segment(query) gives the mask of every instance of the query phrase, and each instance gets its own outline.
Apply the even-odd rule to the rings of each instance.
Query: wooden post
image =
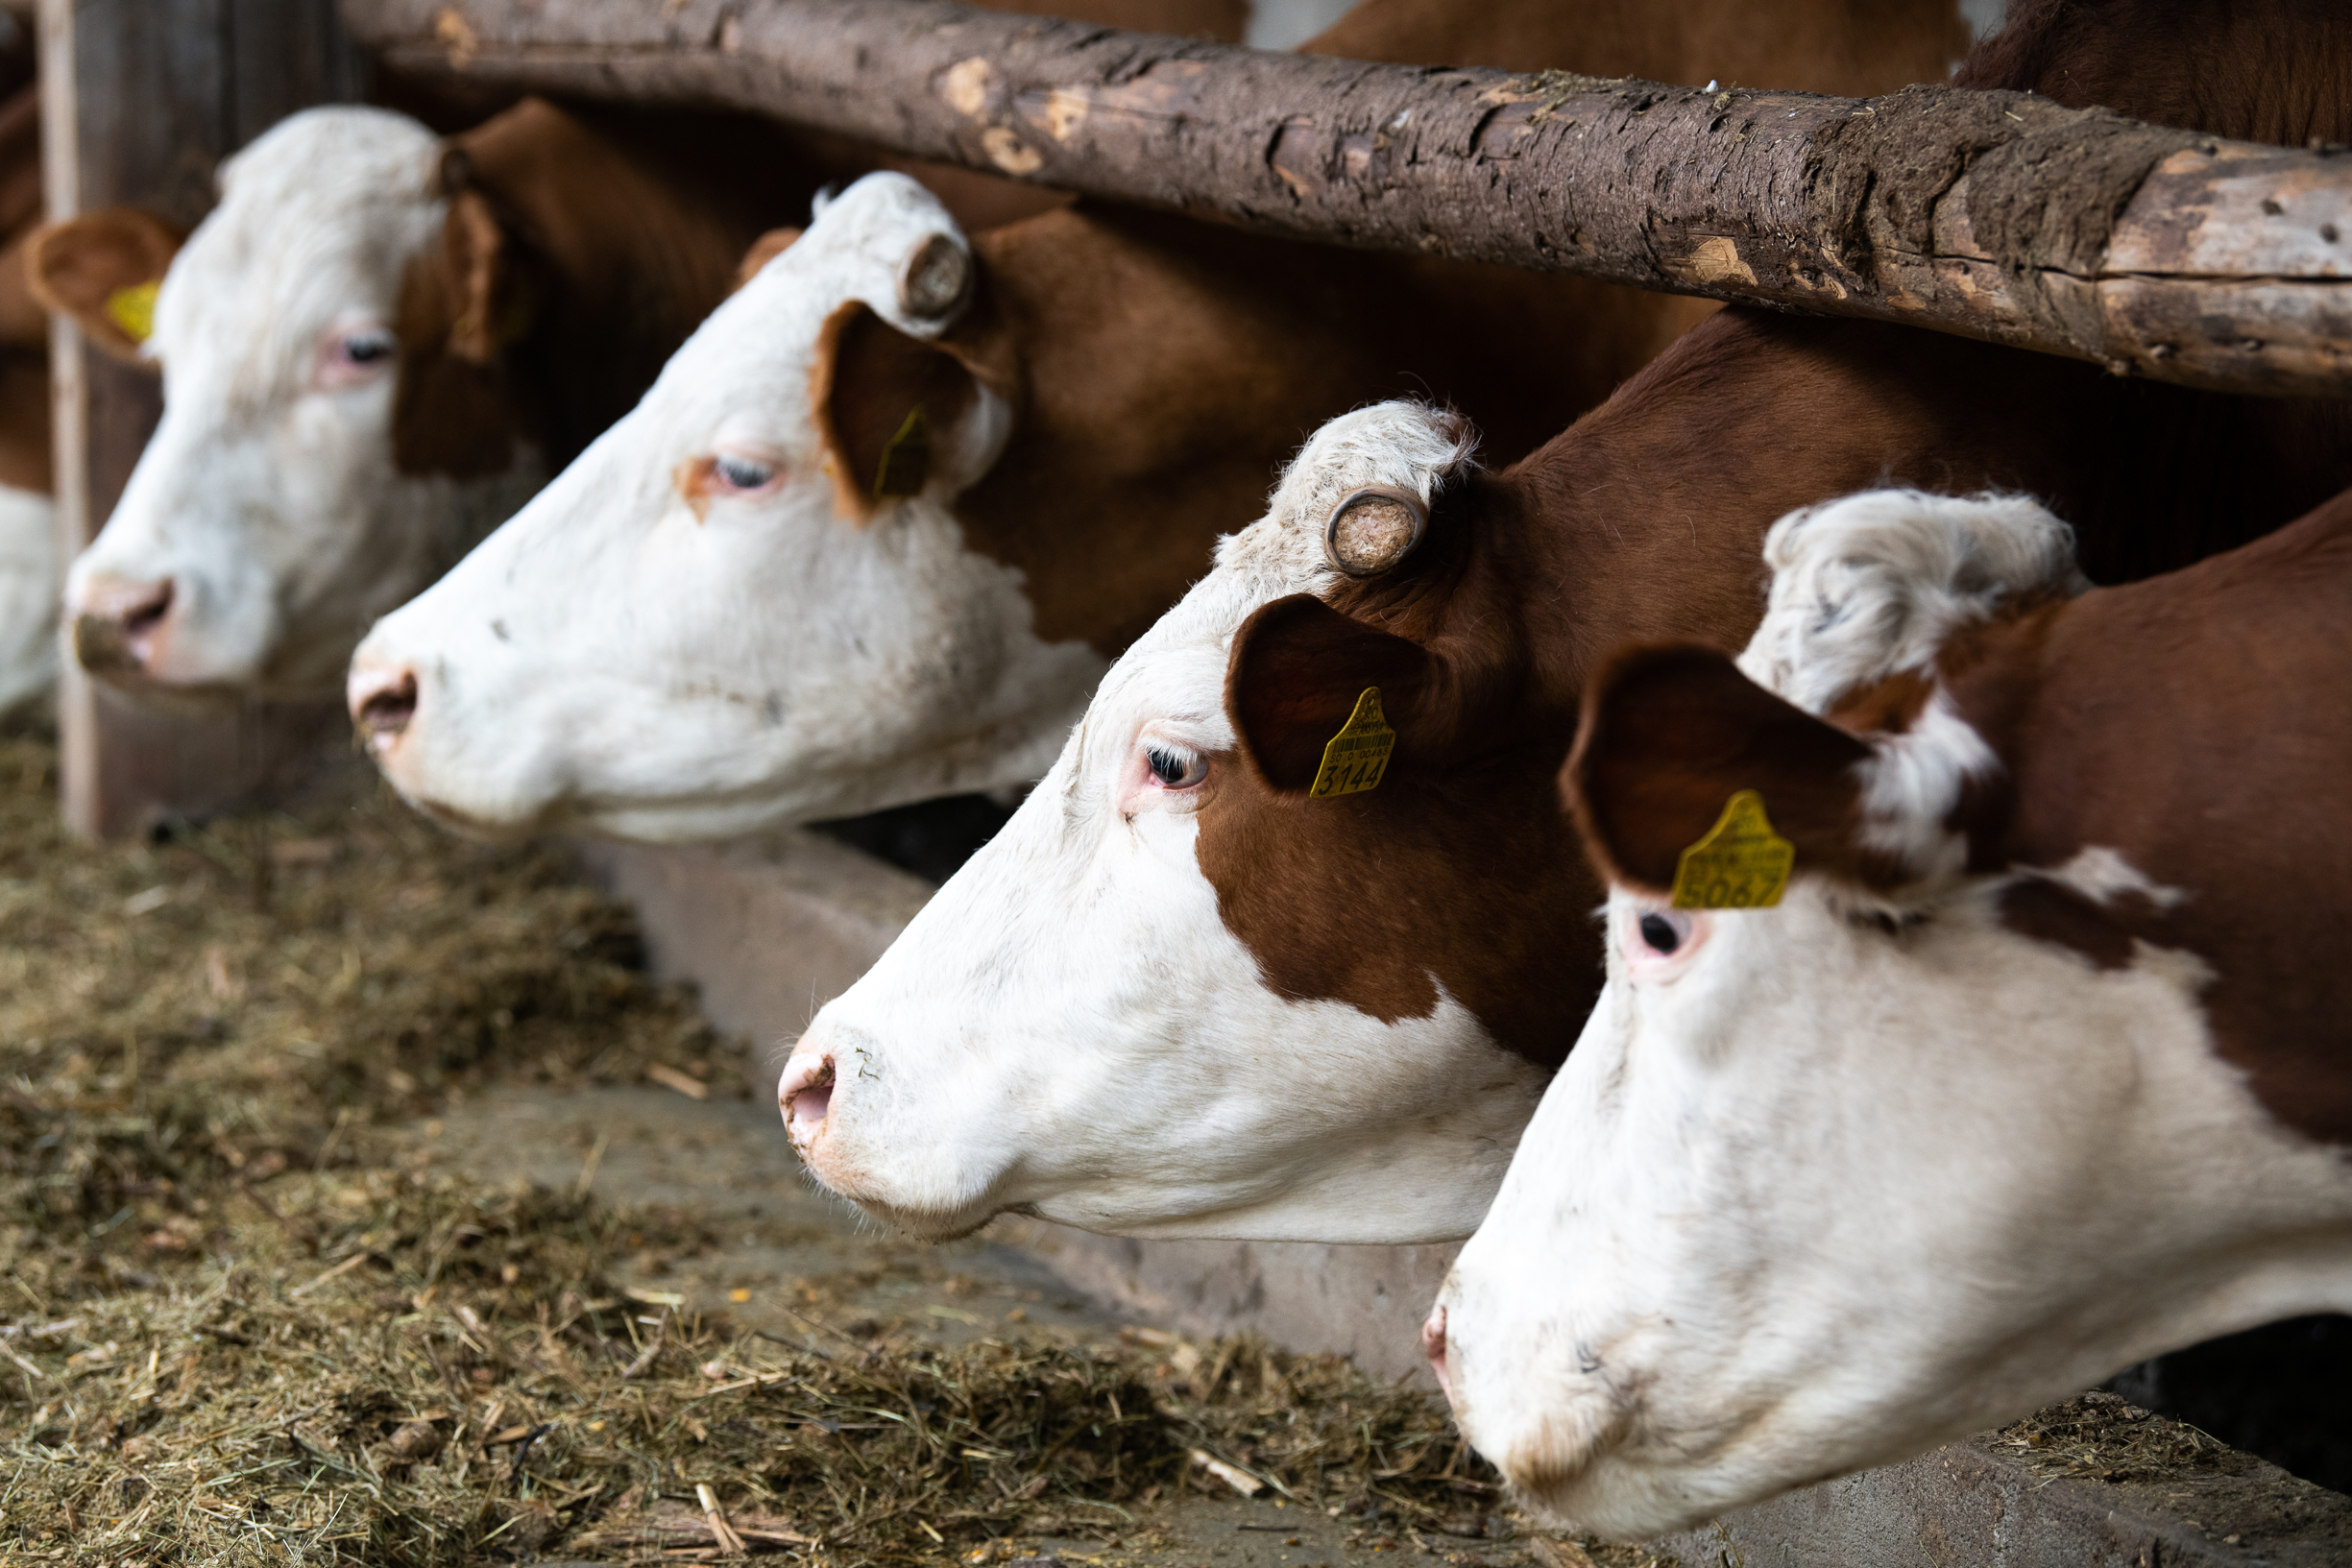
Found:
[[[364,64],[327,0],[39,0],[45,191],[52,219],[116,203],[136,203],[192,226],[213,205],[216,164],[285,115],[312,104],[357,99]],[[266,787],[342,722],[332,706],[249,704],[236,712],[159,713],[134,708],[85,678],[68,657],[59,694],[62,809],[75,831],[104,836],[142,831],[168,817],[203,814]],[[89,543],[117,500],[162,407],[157,377],[85,349],[76,326],[61,319],[53,323],[52,366],[61,557],[68,560]]]

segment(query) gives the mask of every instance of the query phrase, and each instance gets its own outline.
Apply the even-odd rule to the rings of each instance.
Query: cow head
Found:
[[[950,504],[995,462],[1012,423],[1000,374],[957,332],[985,289],[963,235],[936,200],[906,177],[883,174],[857,181],[726,301],[672,359],[641,403],[443,582],[377,625],[358,652],[349,680],[352,710],[384,773],[412,802],[446,821],[487,831],[564,824],[648,838],[706,836],[1026,780],[1037,774],[1103,662],[1082,643],[1049,644],[1032,636],[1019,573],[968,549]]]
[[[952,1237],[1007,1208],[1116,1233],[1395,1242],[1459,1237],[1476,1221],[1541,1084],[1583,1014],[1596,979],[1588,913],[1592,898],[1557,808],[1554,777],[1569,727],[1511,683],[1506,619],[1472,568],[1459,493],[1476,482],[1466,422],[1415,404],[1388,403],[1332,421],[1290,466],[1264,519],[1222,543],[1215,568],[1115,663],[1053,768],[996,838],[945,885],[870,973],[820,1013],[787,1063],[779,1097],[795,1146],[821,1182],[909,1231]],[[1384,774],[1350,764],[1341,792],[1316,793],[1327,749],[1345,728],[1358,738],[1394,732]],[[1380,723],[1358,723],[1376,686]]]
[[[2119,910],[2159,911],[2180,898],[2102,850],[2049,869],[2004,863],[1997,850],[2009,773],[1946,687],[1996,634],[2029,649],[2076,587],[2065,528],[2030,502],[1878,494],[1799,515],[1775,528],[1772,606],[1744,661],[1778,695],[1712,649],[1652,646],[1621,654],[1592,687],[1565,783],[1590,854],[1608,879],[1608,984],[1565,1067],[1545,1097],[1491,1212],[1457,1262],[1425,1336],[1467,1435],[1530,1499],[1579,1528],[1642,1537],[2012,1418],[2152,1353],[2324,1303],[2282,1266],[2267,1274],[2247,1206],[2281,1214],[2332,1190],[2338,1264],[2352,1199],[2340,1158],[2264,1121],[2242,1077],[2213,1054],[2198,998],[2212,972],[2195,956],[2106,929]],[[1726,804],[1751,790],[1794,859],[1777,907],[1688,907]],[[2101,956],[2016,929],[2022,906],[2113,939]]]
[[[525,304],[514,260],[482,196],[449,188],[443,145],[413,120],[370,109],[334,108],[291,116],[221,168],[221,204],[180,247],[168,225],[133,209],[105,209],[51,227],[36,239],[28,264],[43,302],[73,317],[97,346],[161,370],[166,411],[102,533],[71,567],[65,596],[73,646],[85,668],[136,693],[313,695],[333,688],[361,627],[424,585],[489,523],[526,495],[539,476],[496,395],[496,352]]]

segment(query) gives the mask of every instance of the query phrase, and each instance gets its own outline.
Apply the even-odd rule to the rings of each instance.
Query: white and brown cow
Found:
[[[472,132],[444,140],[408,117],[367,108],[316,109],[288,118],[222,166],[220,205],[187,238],[140,209],[108,208],[51,227],[32,251],[35,288],[104,348],[161,368],[166,410],[103,532],[72,566],[66,594],[76,654],[89,670],[140,694],[235,692],[302,697],[338,688],[351,648],[369,622],[431,581],[628,405],[729,284],[741,251],[778,213],[795,210],[831,168],[733,120],[643,123],[618,111],[590,118],[528,99]]]
[[[463,566],[373,631],[352,665],[351,706],[387,777],[412,801],[444,820],[487,832],[566,827],[641,838],[694,838],[1031,781],[1047,766],[1104,666],[1200,574],[1215,536],[1249,519],[1299,437],[1345,409],[1420,388],[1478,414],[1493,446],[1522,451],[1600,398],[1693,317],[1692,302],[1497,269],[1286,244],[1156,215],[1085,204],[970,236],[910,184],[876,177],[845,193],[683,349],[644,403]],[[1689,6],[1657,29],[1625,5],[1568,9],[1536,1],[1453,12],[1452,42],[1475,59],[1731,80],[1786,71],[1801,84],[1853,89],[1941,74],[1958,32],[1949,0],[1859,10],[1809,0]],[[1409,60],[1438,37],[1427,0],[1371,0],[1308,48]],[[920,409],[930,458],[891,465],[886,454]]]
[[[38,86],[27,84],[0,102],[0,717],[43,702],[54,685],[57,667],[57,579],[59,567],[51,480],[51,432],[46,315],[29,293],[24,261],[27,246],[42,216]],[[0,53],[0,70],[22,63]]]
[[[1601,895],[1561,815],[1555,786],[1586,683],[1603,655],[1624,639],[1742,640],[1760,614],[1759,543],[1779,516],[1890,480],[1946,494],[2030,493],[2077,524],[2092,575],[2112,582],[2172,568],[2276,527],[2352,482],[2348,410],[2124,382],[2088,366],[1886,326],[1732,309],[1694,327],[1604,405],[1513,469],[1480,470],[1459,417],[1401,403],[1346,415],[1308,443],[1263,519],[1224,544],[1217,567],[1114,665],[1047,779],[863,978],[821,1012],[787,1064],[779,1099],[803,1160],[826,1185],[916,1233],[953,1236],[1009,1207],[1121,1233],[1400,1242],[1464,1234],[1484,1209],[1517,1126],[1583,1025],[1604,971],[1588,911]],[[1418,545],[1401,558],[1346,570],[1323,544],[1336,502],[1370,486],[1409,493],[1428,513]],[[1375,686],[1396,742],[1378,787],[1334,799],[1311,795],[1324,751]],[[2159,112],[2194,38],[2156,30],[2157,58],[2103,84],[2151,83],[2160,96],[2125,109]],[[2062,87],[2080,55],[1992,43],[1995,61],[2025,53],[2046,73],[1978,84]],[[2316,123],[2352,131],[2352,104],[2339,95]],[[2026,24],[2071,28],[2075,12],[2046,5]],[[2144,18],[2122,5],[2101,13],[2130,36]]]
[[[1566,779],[1590,854],[1608,878],[1609,984],[1480,1229],[1460,1257],[1428,1331],[1467,1435],[1545,1510],[1604,1534],[1644,1536],[2011,1419],[2149,1356],[2291,1315],[2352,1309],[2352,976],[2340,952],[2352,910],[2352,732],[2340,698],[2352,651],[2352,494],[2260,542],[2164,578],[2079,594],[2062,525],[2029,502],[1869,495],[1780,524],[1771,611],[1739,664],[1710,648],[1656,646],[1621,653],[1595,682]],[[1775,908],[1676,908],[1677,865],[1739,791],[1754,791],[1795,863]]]

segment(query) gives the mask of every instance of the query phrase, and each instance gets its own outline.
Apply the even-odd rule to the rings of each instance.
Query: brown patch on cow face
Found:
[[[48,495],[52,491],[51,395],[46,356],[0,349],[0,486]]]
[[[1575,748],[1562,776],[1563,790],[1597,869],[1609,879],[1664,897],[1674,884],[1682,853],[1709,832],[1734,793],[1756,790],[1775,830],[1796,846],[1796,871],[1823,872],[1881,888],[1896,884],[1901,874],[1858,847],[1860,768],[1873,755],[1868,745],[1750,681],[1722,650],[1691,645],[1628,649],[1604,667],[1589,688]]]
[[[1271,990],[1290,1000],[1340,1001],[1385,1023],[1431,1015],[1443,991],[1467,1009],[1503,1048],[1548,1069],[1563,1061],[1599,990],[1602,951],[1592,912],[1601,890],[1582,864],[1551,784],[1566,736],[1563,729],[1531,735],[1515,750],[1462,771],[1393,763],[1381,784],[1370,792],[1321,800],[1273,790],[1231,754],[1215,758],[1198,814],[1197,862],[1217,892],[1221,921],[1249,950]]]
[[[1237,634],[1228,663],[1225,704],[1243,749],[1214,760],[1198,818],[1197,860],[1218,894],[1221,921],[1250,950],[1271,988],[1288,998],[1340,1001],[1385,1022],[1429,1016],[1443,988],[1507,1049],[1547,1069],[1564,1058],[1600,986],[1599,886],[1584,866],[1551,784],[1572,731],[1569,713],[1530,697],[1493,603],[1477,591],[1445,594],[1465,543],[1450,508],[1442,510],[1427,546],[1388,578],[1351,591],[1346,612],[1301,594],[1262,606]],[[1378,686],[1398,742],[1379,784],[1367,792],[1318,800],[1305,795],[1322,752],[1366,686]]]
[[[185,233],[158,215],[134,207],[110,207],[46,226],[33,236],[24,261],[27,282],[35,299],[46,309],[70,317],[91,342],[117,358],[154,368],[153,362],[139,357],[140,342],[127,332],[109,303],[124,290],[161,281]]]
[[[883,470],[893,444],[920,409],[934,444],[948,439],[977,397],[975,379],[954,354],[897,330],[860,301],[838,306],[821,326],[811,376],[811,405],[816,422],[838,518],[861,525],[871,519],[884,498]]]

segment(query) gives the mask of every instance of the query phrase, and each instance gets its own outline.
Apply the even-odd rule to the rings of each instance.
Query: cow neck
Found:
[[[1674,313],[1627,290],[1499,269],[1297,245],[1157,214],[1079,205],[976,235],[989,312],[954,329],[947,344],[968,361],[984,358],[1012,396],[1015,432],[991,471],[958,497],[954,510],[974,550],[1021,571],[1041,639],[1081,640],[1113,657],[1151,625],[1205,567],[1215,539],[1249,523],[1299,437],[1326,420],[1381,398],[1423,396],[1463,408],[1507,450],[1526,448],[1597,402],[1652,344],[1643,325]],[[1593,328],[1623,314],[1626,332],[1612,337]]]
[[[2352,13],[2338,0],[2110,0],[2087,7],[2076,0],[2019,0],[2000,30],[1975,51],[1953,79],[1963,88],[2031,91],[2069,108],[2104,107],[2132,119],[2237,139],[2291,146],[2352,139]]]
[[[532,99],[457,143],[470,155],[473,183],[492,199],[526,253],[534,295],[527,331],[506,353],[507,376],[522,428],[542,442],[552,464],[563,465],[632,406],[692,330],[727,294],[743,253],[766,227],[801,216],[825,169],[790,156],[789,143],[721,119],[706,136],[687,136],[680,126],[620,114],[590,118]]]
[[[2120,857],[2149,888],[2095,899],[2066,880],[2027,879],[2003,893],[2001,918],[2020,933],[2070,947],[2098,969],[2122,968],[2147,947],[2194,953],[2213,977],[2198,995],[2220,1054],[2244,1072],[2255,1097],[2280,1122],[2326,1142],[2352,1146],[2352,1059],[2344,1054],[2344,1020],[2352,1015],[2352,968],[2324,959],[2344,918],[2352,857],[2340,818],[2352,767],[2352,728],[2341,715],[2341,671],[2351,663],[2352,493],[2261,542],[2165,577],[2012,616],[1947,648],[1938,672],[1957,713],[1983,736],[2004,765],[2002,799],[1968,822],[1976,869],[2061,871],[2097,851]]]

